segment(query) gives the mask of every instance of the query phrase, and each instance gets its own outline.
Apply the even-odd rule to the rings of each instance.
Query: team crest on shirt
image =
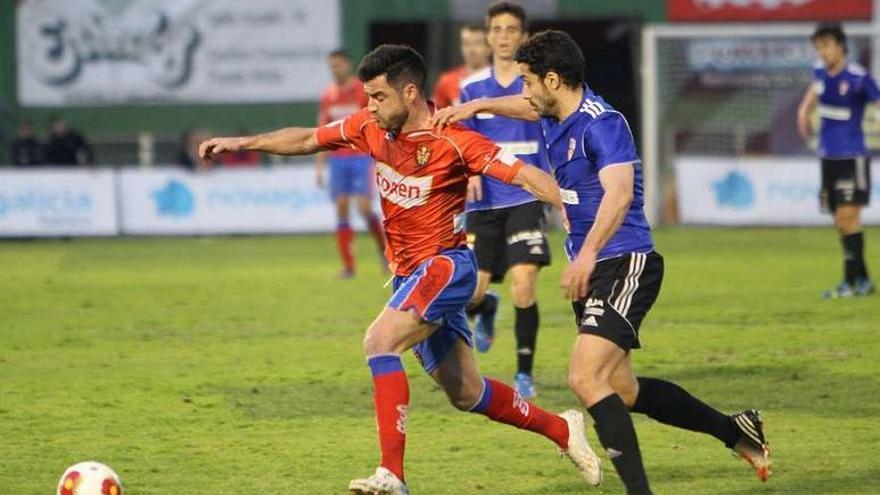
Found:
[[[567,160],[571,160],[575,152],[576,148],[576,141],[574,137],[570,138],[569,143],[567,154]]]
[[[419,145],[416,151],[416,162],[418,166],[422,166],[426,165],[429,161],[431,156],[431,152],[430,148],[426,145]]]
[[[850,86],[848,81],[841,81],[839,85],[839,92],[840,96],[845,96],[848,91]]]

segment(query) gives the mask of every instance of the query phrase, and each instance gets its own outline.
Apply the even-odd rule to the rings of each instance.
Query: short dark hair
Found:
[[[846,36],[840,23],[834,22],[829,22],[827,23],[819,23],[811,37],[811,42],[815,43],[818,39],[826,37],[831,38],[844,47],[844,52],[848,51],[847,50]]]
[[[347,60],[351,60],[349,56],[345,50],[340,48],[332,51],[329,53],[328,58],[339,57],[343,58]]]
[[[535,73],[542,79],[550,72],[556,72],[564,85],[573,88],[579,87],[584,83],[585,61],[582,51],[575,41],[566,32],[555,30],[546,30],[536,34],[524,42],[517,51],[514,58],[519,63],[527,64],[530,70]]]
[[[523,7],[517,3],[502,1],[494,4],[489,7],[486,14],[486,26],[488,26],[493,18],[503,14],[509,14],[518,19],[521,23],[523,30],[527,32],[527,16]]]
[[[414,83],[419,89],[423,90],[426,77],[425,61],[421,55],[412,47],[405,45],[383,44],[369,52],[363,59],[358,68],[358,76],[361,81],[366,82],[382,75],[386,76],[388,83],[399,89],[406,83]]]

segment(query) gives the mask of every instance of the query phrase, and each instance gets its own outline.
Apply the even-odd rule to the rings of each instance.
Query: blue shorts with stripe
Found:
[[[329,188],[331,197],[334,201],[341,196],[366,196],[370,194],[372,181],[372,158],[365,155],[351,155],[353,156],[328,157],[329,171]]]
[[[447,250],[427,260],[408,276],[395,276],[393,283],[394,292],[387,307],[403,311],[414,311],[425,321],[439,325],[438,329],[427,339],[414,346],[413,351],[426,372],[432,373],[456,344],[458,340],[462,340],[469,346],[473,345],[472,334],[468,324],[465,308],[475,290],[477,278],[476,260],[472,251],[463,246],[459,248]]]

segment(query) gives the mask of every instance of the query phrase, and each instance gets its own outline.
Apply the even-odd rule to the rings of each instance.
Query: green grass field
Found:
[[[118,470],[130,494],[343,494],[350,478],[369,474],[378,462],[369,373],[360,349],[361,336],[388,296],[368,239],[357,241],[363,272],[354,281],[334,281],[338,267],[331,236],[299,237],[0,241],[0,492],[11,495],[49,495],[66,465],[97,458]],[[666,256],[666,278],[659,302],[641,329],[644,348],[634,355],[638,373],[675,380],[708,402],[728,412],[747,407],[762,408],[774,456],[774,476],[763,486],[746,464],[732,457],[716,440],[635,417],[642,450],[655,493],[672,495],[817,494],[877,494],[880,466],[876,457],[880,440],[880,297],[825,302],[818,295],[839,278],[839,246],[831,229],[716,230],[674,229],[657,232],[658,249]],[[587,489],[547,440],[453,410],[409,354],[405,360],[412,388],[407,458],[408,478],[413,494],[527,494],[624,493],[612,468],[601,490]],[[558,411],[578,405],[564,384],[569,352],[575,333],[569,308],[557,287],[561,266],[561,237],[554,236],[555,265],[542,274],[539,295],[542,313],[536,368],[540,405]],[[493,351],[479,357],[484,373],[510,381],[514,370],[512,310],[500,311],[500,337]],[[880,228],[868,231],[869,263],[880,273]]]

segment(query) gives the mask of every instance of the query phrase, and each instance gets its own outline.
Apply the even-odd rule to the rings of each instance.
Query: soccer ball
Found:
[[[57,495],[122,495],[123,491],[119,477],[111,468],[98,462],[88,461],[73,465],[66,470],[59,481],[57,489]]]

